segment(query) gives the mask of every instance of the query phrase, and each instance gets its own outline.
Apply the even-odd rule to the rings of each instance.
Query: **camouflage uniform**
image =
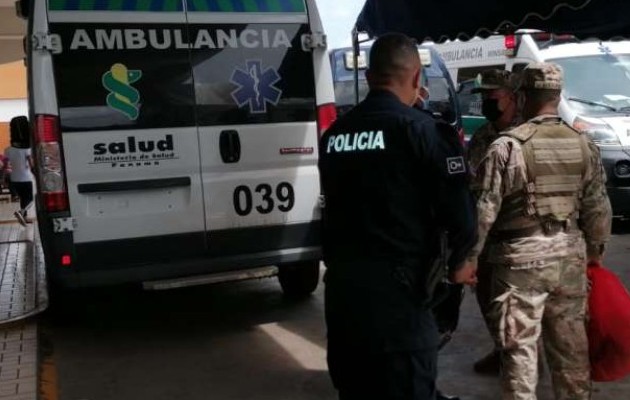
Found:
[[[500,137],[499,132],[492,122],[489,121],[476,130],[467,146],[467,153],[470,169],[474,174],[485,157],[488,149],[493,142]],[[481,312],[488,327],[490,327],[487,317],[491,300],[490,288],[491,274],[491,269],[482,253],[479,258],[478,280],[478,284],[476,288],[476,297]],[[506,89],[510,90],[514,90],[514,83],[511,73],[507,71],[498,69],[484,70],[477,78],[477,85],[472,92],[477,93],[486,90]]]
[[[495,140],[499,138],[499,133],[491,122],[487,122],[477,129],[469,141],[467,148],[468,159],[472,171],[475,172],[485,156],[488,149]]]
[[[562,123],[555,114],[537,117],[507,132],[491,145],[475,179],[478,190],[479,241],[471,255],[477,256],[489,237],[485,253],[493,269],[491,310],[489,314],[495,339],[502,352],[502,379],[503,399],[535,400],[538,376],[536,343],[542,332],[547,358],[551,372],[556,400],[590,400],[591,388],[587,338],[585,328],[587,290],[586,271],[586,255],[600,255],[610,235],[611,210],[605,187],[605,176],[598,149],[587,139]],[[561,90],[562,72],[558,66],[551,64],[536,64],[525,69],[521,88],[531,90],[544,89]]]

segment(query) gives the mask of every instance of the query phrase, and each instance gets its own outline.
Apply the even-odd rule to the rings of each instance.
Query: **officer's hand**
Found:
[[[453,283],[474,286],[477,284],[477,260],[475,259],[471,260],[467,259],[452,275],[450,279]]]

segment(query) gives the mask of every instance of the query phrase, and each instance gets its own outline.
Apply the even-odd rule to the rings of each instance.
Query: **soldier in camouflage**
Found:
[[[482,72],[477,79],[477,87],[473,88],[472,93],[480,93],[482,97],[482,113],[488,121],[474,133],[467,147],[467,153],[471,171],[475,172],[485,156],[490,144],[499,137],[499,133],[511,127],[516,119],[516,107],[515,82],[514,77],[509,71],[497,69],[490,69]],[[490,292],[491,271],[484,259],[483,252],[479,259],[478,280],[476,291],[476,296],[479,307],[487,325],[489,324],[487,316],[491,299]],[[495,374],[499,373],[500,356],[499,351],[496,347],[490,353],[474,363],[474,370],[479,373],[490,373]]]
[[[474,171],[484,157],[487,149],[491,143],[499,137],[499,132],[507,129],[512,126],[516,116],[516,97],[513,91],[514,87],[513,83],[514,81],[510,72],[505,70],[491,69],[483,72],[478,76],[477,81],[478,86],[473,89],[471,93],[481,93],[482,99],[482,113],[487,120],[473,135],[468,145],[468,156],[470,164]]]
[[[536,343],[542,333],[556,400],[585,400],[591,398],[591,387],[587,340],[585,328],[587,291],[586,261],[601,259],[611,228],[611,209],[605,186],[605,176],[598,148],[585,137],[564,124],[558,116],[558,108],[562,86],[562,71],[558,65],[544,63],[531,65],[523,71],[518,92],[518,103],[525,123],[502,134],[490,147],[475,177],[478,196],[479,241],[470,256],[472,264],[486,244],[487,261],[492,265],[492,302],[489,315],[495,340],[502,351],[502,399],[535,400],[538,377],[537,360],[539,356]]]

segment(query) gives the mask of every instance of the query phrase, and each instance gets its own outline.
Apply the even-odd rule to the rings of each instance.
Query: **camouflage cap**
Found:
[[[540,90],[544,89],[553,90],[562,90],[563,82],[563,73],[562,69],[558,64],[552,63],[533,63],[529,65],[522,71],[520,80],[519,89],[529,89]]]
[[[511,73],[509,71],[498,69],[491,69],[484,71],[478,75],[475,81],[475,86],[472,90],[472,93],[477,93],[485,90],[506,89],[512,89]]]

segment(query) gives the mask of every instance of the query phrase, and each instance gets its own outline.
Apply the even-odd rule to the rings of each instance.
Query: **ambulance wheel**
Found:
[[[290,298],[301,298],[309,296],[316,289],[319,282],[319,261],[306,261],[287,264],[279,265],[278,279],[285,295]]]

